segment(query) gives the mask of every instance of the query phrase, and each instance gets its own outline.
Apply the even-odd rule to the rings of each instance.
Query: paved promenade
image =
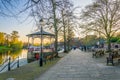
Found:
[[[59,61],[56,65],[51,68],[38,78],[34,80],[120,80],[120,67],[118,66],[106,66],[105,59],[101,58],[101,61],[100,58],[92,58],[90,53],[86,52],[83,52],[77,49],[72,51]]]

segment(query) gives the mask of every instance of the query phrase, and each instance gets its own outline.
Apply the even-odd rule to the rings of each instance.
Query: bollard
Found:
[[[11,69],[10,67],[11,57],[9,57],[8,62],[8,71],[12,70]]]
[[[40,56],[39,64],[41,68],[43,65],[43,60]]]
[[[19,55],[18,57],[17,64],[17,68],[19,68]]]

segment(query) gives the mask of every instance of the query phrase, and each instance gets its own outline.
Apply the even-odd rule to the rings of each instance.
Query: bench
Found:
[[[120,54],[119,56],[118,51],[113,51],[112,54],[109,55],[109,57],[106,57],[107,61],[107,65],[110,63],[112,63],[113,66],[116,60],[119,64],[120,62]]]
[[[119,57],[115,57],[111,56],[110,58],[110,56],[106,58],[107,60],[107,66],[109,63],[113,63],[111,64],[114,65],[114,61],[118,61],[119,64],[120,62],[120,55]]]
[[[104,55],[104,50],[97,50],[99,51],[95,51],[92,55],[92,57],[100,57]]]
[[[53,54],[53,58],[55,58],[57,54]]]
[[[44,52],[43,58],[43,62],[45,62],[45,65],[47,61],[51,61],[55,58],[57,54],[56,54],[52,52],[46,52],[45,54]]]
[[[45,58],[48,60],[50,60],[52,57],[52,55],[50,55]]]

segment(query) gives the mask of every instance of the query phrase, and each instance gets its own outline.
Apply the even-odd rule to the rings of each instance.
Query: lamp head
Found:
[[[41,27],[42,25],[43,27],[44,23],[43,19],[41,19],[39,20]]]

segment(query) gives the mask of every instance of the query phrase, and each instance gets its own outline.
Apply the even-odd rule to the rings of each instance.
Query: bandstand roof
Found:
[[[42,35],[49,36],[56,36],[54,34],[47,32],[43,30],[42,29],[42,33],[39,31],[26,35],[26,36],[30,37]]]

